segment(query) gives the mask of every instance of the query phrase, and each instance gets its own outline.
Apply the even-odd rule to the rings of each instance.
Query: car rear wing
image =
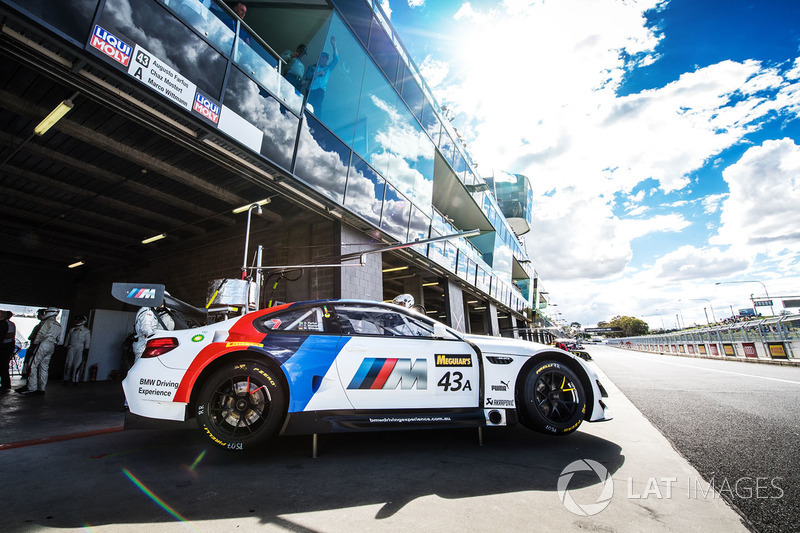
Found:
[[[164,305],[171,313],[175,319],[184,322],[183,327],[189,327],[186,323],[190,321],[199,324],[207,324],[209,309],[197,307],[173,297],[165,290],[165,286],[161,284],[131,283],[116,282],[112,284],[112,296],[119,301],[138,307],[149,307],[156,308]]]

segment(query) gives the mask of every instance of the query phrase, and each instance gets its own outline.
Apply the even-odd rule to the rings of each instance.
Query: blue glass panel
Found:
[[[467,280],[473,285],[477,283],[476,279],[477,271],[477,266],[474,261],[470,261],[468,265]]]
[[[444,266],[452,272],[456,272],[457,249],[454,244],[449,241],[445,241],[445,249],[444,253],[445,257],[445,262]]]
[[[379,226],[381,218],[381,211],[385,186],[385,180],[381,177],[365,162],[358,155],[354,155],[348,178],[344,204],[348,208],[376,226]]]
[[[306,112],[306,120],[302,123],[296,163],[295,174],[307,183],[339,204],[343,203],[350,153],[346,145],[330,132],[318,121]]]
[[[463,251],[459,251],[458,253],[456,274],[463,279],[467,279],[468,266],[469,260],[465,253]]]
[[[444,253],[444,241],[439,241],[429,244],[429,258],[441,266],[445,266],[446,260]],[[442,236],[442,234],[434,229],[431,229],[430,238]]]
[[[330,56],[328,65],[334,65],[327,79],[327,83],[320,99],[319,86],[316,90],[317,100],[310,98],[313,114],[349,146],[353,145],[354,136],[362,142],[366,142],[367,130],[366,120],[356,120],[361,91],[364,66],[368,56],[356,38],[355,39],[339,16],[334,13],[331,19],[327,38],[321,43],[311,43]],[[309,79],[315,68],[312,64],[306,72]],[[337,54],[335,54],[330,40],[332,36],[335,40]],[[333,64],[338,54],[338,60]]]
[[[372,29],[370,34],[369,49],[370,53],[391,84],[394,84],[396,79],[399,56],[391,40],[377,19],[373,19]]]
[[[439,143],[439,147],[442,154],[444,158],[447,162],[452,164],[454,153],[454,144],[452,139],[446,129],[442,127]]]
[[[407,105],[415,116],[422,122],[423,99],[422,92],[415,80],[408,71],[405,71],[401,94]]]
[[[408,75],[406,67],[401,60],[399,64],[396,79],[394,85],[399,93],[402,94],[402,89],[404,80]]]
[[[298,120],[293,114],[278,101],[237,69],[232,67],[226,89],[224,104],[257,128],[261,130],[264,135],[261,148],[261,153],[286,169],[290,168],[295,139],[297,134]]]
[[[453,168],[460,181],[464,182],[464,173],[466,169],[466,163],[459,149],[455,149],[454,151]]]
[[[411,205],[409,201],[401,195],[392,187],[387,184],[385,195],[383,211],[381,223],[381,229],[401,242],[405,242],[408,234],[408,225]]]
[[[510,249],[506,244],[504,243],[496,245],[493,257],[492,271],[495,276],[505,283],[510,283],[512,279],[512,255]]]
[[[364,72],[364,81],[358,111],[357,125],[365,131],[364,135],[357,134],[353,144],[354,150],[361,155],[380,173],[402,193],[418,206],[427,212],[432,201],[434,157],[435,149],[432,143],[395,91],[371,61],[366,62]]]
[[[234,41],[236,22],[234,18],[214,3],[207,7],[197,0],[182,0],[178,1],[158,0],[160,2],[171,7],[176,13],[178,17],[211,42],[223,54],[230,56]]]
[[[410,220],[408,241],[424,240],[428,238],[431,224],[431,219],[425,215],[423,211],[416,207],[413,207]],[[427,255],[427,245],[420,245],[414,246],[413,249],[423,255]]]
[[[372,17],[372,11],[368,4],[363,0],[334,0],[334,4],[341,12],[342,16],[352,28],[355,34],[365,46],[367,45]]]
[[[280,94],[280,77],[278,69],[278,60],[271,53],[246,31],[242,28],[237,44],[235,56],[235,61],[242,69],[246,73],[260,84],[271,92],[276,95]]]
[[[425,99],[422,121],[423,128],[424,128],[436,146],[439,142],[439,137],[441,129],[441,125],[438,118],[429,102]]]
[[[91,24],[99,0],[73,0],[69,1],[59,0],[13,0],[9,2],[18,6],[34,17],[52,26],[82,44],[86,42],[91,31]]]
[[[220,98],[221,88],[227,64],[226,59],[160,5],[149,0],[107,0],[98,21],[99,25],[123,39],[129,39],[129,43],[137,43],[173,68],[207,94],[216,99]]]
[[[477,179],[471,169],[467,168],[465,175],[465,178],[464,183],[467,185],[474,185],[477,181]]]

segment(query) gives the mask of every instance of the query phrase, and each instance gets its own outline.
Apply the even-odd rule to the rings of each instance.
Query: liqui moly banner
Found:
[[[96,24],[90,38],[89,46],[97,50],[112,60],[115,61],[124,67],[128,67],[133,50],[132,46],[109,32]]]

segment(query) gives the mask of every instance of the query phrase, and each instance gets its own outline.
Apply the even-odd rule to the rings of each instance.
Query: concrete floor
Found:
[[[24,398],[12,393],[0,399],[0,471],[15,482],[4,494],[3,531],[41,531],[58,528],[104,531],[132,531],[154,526],[159,531],[231,531],[237,528],[264,531],[462,531],[713,531],[746,531],[739,516],[723,500],[713,497],[687,497],[688,489],[701,477],[608,379],[604,380],[615,420],[599,424],[583,424],[576,433],[566,437],[540,435],[519,427],[486,429],[483,447],[478,446],[476,430],[446,430],[321,436],[319,459],[311,459],[311,437],[280,438],[262,452],[238,455],[212,448],[198,430],[121,430],[125,416],[119,383],[91,383],[77,387],[52,383],[43,398]],[[604,485],[593,471],[576,471],[564,487],[578,515],[567,509],[557,490],[567,465],[586,460],[597,461],[611,475]]]

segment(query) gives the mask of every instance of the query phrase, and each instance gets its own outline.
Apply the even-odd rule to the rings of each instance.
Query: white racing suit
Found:
[[[61,335],[62,327],[53,315],[43,321],[34,341],[38,346],[32,363],[30,375],[27,381],[27,386],[29,391],[40,391],[44,392],[47,384],[49,373],[49,363],[55,349],[56,343]]]
[[[144,351],[148,338],[152,336],[159,330],[174,330],[174,322],[171,316],[166,312],[159,313],[158,318],[151,307],[141,307],[136,315],[135,322],[135,327],[136,339],[132,346],[135,357],[134,364],[140,358]],[[163,324],[159,323],[159,316]]]
[[[68,333],[65,344],[68,348],[63,378],[65,382],[72,381],[78,383],[83,364],[83,353],[90,348],[91,337],[90,330],[83,324],[73,327]]]

